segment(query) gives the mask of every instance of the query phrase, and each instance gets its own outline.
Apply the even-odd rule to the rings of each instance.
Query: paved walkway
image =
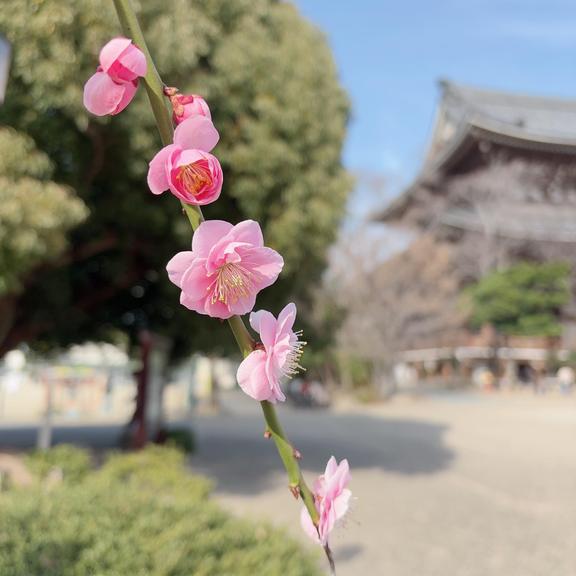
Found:
[[[397,402],[376,410],[340,413],[282,410],[282,420],[293,441],[304,455],[303,465],[310,478],[321,470],[328,456],[348,457],[353,470],[352,488],[356,498],[346,525],[336,532],[332,542],[341,576],[576,576],[576,399],[518,399],[461,395],[449,395],[418,401]],[[299,507],[290,496],[273,446],[262,437],[263,425],[256,406],[235,395],[227,399],[225,414],[195,419],[200,448],[192,467],[216,479],[218,499],[235,513],[252,518],[263,518],[285,527],[304,541],[298,524]]]

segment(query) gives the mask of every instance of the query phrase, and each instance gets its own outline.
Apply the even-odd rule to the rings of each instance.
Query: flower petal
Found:
[[[106,72],[113,66],[120,56],[132,43],[131,39],[122,37],[118,37],[109,41],[100,51],[99,60],[101,66],[104,72]]]
[[[145,77],[147,70],[147,63],[145,55],[138,47],[132,44],[120,55],[119,60],[121,65],[132,73],[135,77]]]
[[[169,188],[168,172],[166,168],[167,161],[173,152],[177,151],[178,147],[174,145],[168,145],[160,150],[149,163],[149,169],[147,178],[148,186],[153,194],[161,194]]]
[[[100,116],[117,113],[119,105],[125,99],[126,85],[117,84],[104,72],[96,72],[86,83],[84,87],[84,94],[83,99],[84,105],[88,111],[95,115]]]
[[[115,110],[111,114],[113,115],[118,114],[126,108],[133,98],[136,92],[137,88],[137,83],[129,82],[122,85],[123,91],[120,101],[117,106]]]
[[[261,229],[259,223],[253,220],[246,220],[235,225],[231,235],[234,240],[238,242],[244,242],[252,245],[256,247],[263,247],[264,243]]]
[[[327,481],[329,481],[331,477],[335,474],[338,468],[338,464],[336,458],[333,456],[331,456],[326,466],[326,467],[324,475]]]
[[[250,314],[250,324],[255,331],[259,334],[262,342],[266,348],[270,348],[274,345],[277,321],[275,317],[268,311],[264,310],[254,312]]]
[[[251,292],[248,296],[240,298],[237,301],[229,302],[228,306],[231,313],[231,315],[243,315],[251,311],[254,307],[256,299],[256,294]]]
[[[211,297],[207,297],[204,301],[203,306],[203,310],[196,310],[202,313],[214,318],[218,318],[224,320],[232,317],[235,313],[231,311],[228,305],[223,302],[219,300],[212,301]]]
[[[189,118],[184,121],[177,126],[174,133],[174,143],[185,149],[198,149],[206,152],[210,152],[215,147],[219,140],[219,135],[211,120],[204,116],[197,115]]]
[[[336,520],[339,520],[344,517],[348,510],[349,509],[352,492],[348,489],[343,489],[340,495],[334,499],[333,505],[334,513],[335,511]]]
[[[280,383],[281,370],[280,371],[276,361],[275,354],[267,351],[266,370],[267,379],[270,385],[274,401],[285,401],[286,397],[283,392]]]
[[[339,494],[349,483],[351,479],[351,476],[348,461],[345,459],[340,462],[335,473],[332,478],[332,482],[336,484],[336,490]]]
[[[205,299],[212,295],[211,288],[215,281],[215,277],[209,277],[206,272],[205,263],[205,259],[199,259],[194,256],[194,260],[184,273],[181,279],[181,286],[182,290],[190,300],[200,300]]]
[[[231,231],[234,226],[228,222],[220,220],[209,220],[201,223],[193,236],[192,243],[192,250],[196,256],[203,257],[207,257],[212,247]]]
[[[258,289],[260,290],[269,286],[275,282],[283,267],[284,263],[283,259],[277,251],[267,247],[239,249],[242,259],[243,265],[258,273],[259,278],[257,284]]]
[[[242,362],[237,371],[237,380],[242,390],[249,396],[258,401],[269,400],[271,397],[271,390],[266,376],[265,367],[266,355],[264,351],[260,350],[256,350],[248,355]]]
[[[168,263],[166,267],[170,281],[179,287],[182,287],[182,278],[187,270],[193,263],[195,259],[191,251],[183,251],[176,254]]]
[[[288,303],[283,309],[278,316],[277,339],[283,337],[287,335],[289,336],[292,331],[293,326],[295,321],[297,311],[296,307],[294,303]]]
[[[304,506],[301,511],[300,521],[303,529],[306,534],[313,540],[317,543],[321,543],[320,542],[317,529],[315,527],[308,511]]]

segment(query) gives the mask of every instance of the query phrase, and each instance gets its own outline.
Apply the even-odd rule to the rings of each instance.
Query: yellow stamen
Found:
[[[254,278],[255,274],[238,264],[229,263],[224,265],[218,271],[211,299],[212,305],[218,301],[227,305],[236,302],[241,298],[247,298],[254,290]]]
[[[207,162],[204,161],[200,162],[195,162],[188,164],[179,167],[175,177],[180,187],[190,194],[195,195],[201,191],[207,186],[212,185],[212,180],[210,171]]]

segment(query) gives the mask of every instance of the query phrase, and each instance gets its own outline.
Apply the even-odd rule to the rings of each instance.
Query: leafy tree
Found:
[[[176,201],[168,194],[157,199],[148,192],[145,182],[147,162],[161,146],[143,89],[125,112],[112,119],[91,119],[82,106],[82,85],[95,68],[98,50],[111,37],[121,33],[111,3],[98,0],[55,2],[32,0],[5,0],[0,15],[0,29],[13,44],[14,58],[6,101],[0,111],[0,122],[28,134],[53,163],[55,180],[76,190],[90,210],[90,217],[70,234],[73,249],[63,265],[44,266],[42,276],[23,274],[20,281],[22,292],[15,305],[15,319],[0,352],[24,339],[55,345],[90,338],[110,338],[120,330],[133,336],[142,327],[173,334],[177,352],[194,348],[223,348],[230,340],[217,323],[188,312],[178,304],[177,289],[169,284],[162,269],[174,252],[189,248],[190,231]],[[286,262],[285,272],[273,290],[265,291],[257,304],[277,310],[288,297],[306,304],[324,268],[327,248],[334,238],[352,182],[341,164],[341,151],[348,114],[348,101],[338,81],[332,57],[323,36],[288,3],[271,0],[148,0],[140,3],[140,19],[165,82],[189,93],[202,93],[208,100],[222,137],[216,151],[225,172],[225,192],[218,202],[204,210],[208,218],[257,219],[262,223],[267,243],[282,253]]]
[[[501,333],[507,335],[546,336],[558,336],[561,332],[560,316],[562,307],[568,303],[571,297],[569,280],[570,266],[564,263],[553,262],[544,264],[520,263],[502,271],[494,271],[469,288],[466,293],[471,307],[471,320],[473,325],[477,327],[490,323]]]
[[[34,142],[31,138],[12,129],[2,128],[0,132],[0,338],[10,328],[12,307],[10,296],[19,291],[21,278],[32,271],[38,264],[59,257],[67,246],[66,232],[85,218],[87,213],[84,203],[76,197],[73,191],[51,180],[54,168],[48,156],[36,149]]]
[[[29,137],[5,128],[0,130],[0,192],[2,200],[0,204],[0,294],[18,290],[20,277],[44,259],[57,257],[66,246],[66,230],[78,223],[87,215],[84,203],[75,197],[72,191],[51,181],[53,168],[48,156],[36,149],[34,143]]]

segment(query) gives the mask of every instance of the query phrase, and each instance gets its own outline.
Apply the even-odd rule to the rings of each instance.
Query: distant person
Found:
[[[532,385],[536,387],[538,386],[538,384],[536,376],[535,371],[531,365],[527,363],[518,363],[517,373],[519,382],[524,385]]]
[[[488,367],[484,366],[480,366],[474,370],[472,377],[473,383],[481,389],[482,391],[489,392],[493,391],[495,387],[495,377],[492,371]]]
[[[557,373],[557,379],[559,384],[560,390],[564,395],[570,393],[575,383],[576,377],[574,369],[570,366],[562,366]]]

